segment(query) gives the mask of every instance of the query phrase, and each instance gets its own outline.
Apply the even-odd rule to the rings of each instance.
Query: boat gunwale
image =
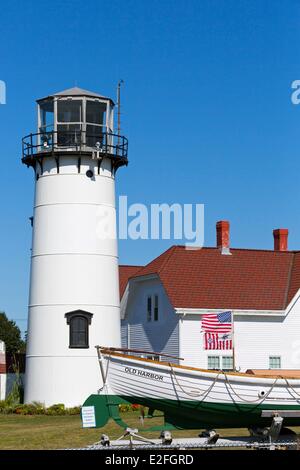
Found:
[[[159,361],[121,353],[113,351],[108,348],[104,348],[100,347],[99,349],[103,355],[114,356],[120,357],[125,359],[129,359],[137,361],[160,365],[180,369],[206,373],[211,374],[218,374],[222,373],[224,376],[228,376],[241,377],[252,379],[257,379],[261,378],[271,380],[281,379],[284,380],[296,380],[300,381],[300,375],[297,377],[286,377],[283,375],[278,374],[273,376],[261,374],[252,374],[244,372],[238,372],[230,371],[226,372],[222,370],[215,370],[205,369],[182,365],[164,361]],[[151,352],[148,353],[151,354]]]

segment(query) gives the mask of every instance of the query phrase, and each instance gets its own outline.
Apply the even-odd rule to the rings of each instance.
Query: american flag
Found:
[[[232,349],[233,345],[232,336],[233,330],[232,313],[229,311],[218,313],[210,313],[202,315],[202,330],[204,333],[204,349],[227,350]]]
[[[204,335],[204,349],[207,350],[231,350],[232,348],[232,335],[229,333],[213,333],[205,332]]]
[[[232,315],[230,311],[226,311],[218,314],[214,313],[207,313],[202,316],[202,331],[207,332],[214,333],[228,333],[232,331]]]

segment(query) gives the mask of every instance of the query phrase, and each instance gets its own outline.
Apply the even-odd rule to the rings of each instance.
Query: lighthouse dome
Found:
[[[106,100],[110,100],[113,104],[114,103],[112,99],[103,95],[77,87],[73,87],[68,89],[52,94],[54,95],[50,95],[45,98],[38,99],[37,102],[43,101],[43,100],[55,97],[55,96],[60,97],[64,96],[73,97],[77,97],[81,96],[98,98]]]

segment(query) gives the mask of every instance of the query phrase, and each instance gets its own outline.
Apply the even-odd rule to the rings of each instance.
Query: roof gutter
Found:
[[[223,311],[227,311],[230,310],[234,316],[256,316],[263,317],[261,316],[282,317],[286,317],[286,310],[256,310],[234,309],[226,308],[228,309],[221,308],[217,309],[205,308],[207,309],[200,308],[202,309],[192,308],[175,308],[175,313],[183,316],[190,315],[201,315],[207,313],[219,313]]]

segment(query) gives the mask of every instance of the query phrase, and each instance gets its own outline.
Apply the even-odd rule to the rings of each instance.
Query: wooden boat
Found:
[[[100,367],[104,386],[97,393],[87,399],[83,406],[95,406],[96,427],[103,427],[111,416],[121,427],[127,427],[118,414],[118,405],[122,403],[139,404],[149,408],[149,415],[154,410],[159,410],[164,413],[165,423],[164,429],[185,429],[240,428],[269,427],[272,420],[272,415],[282,414],[285,426],[300,426],[300,370],[286,374],[277,371],[276,375],[245,373],[208,370],[174,364],[174,358],[166,356],[166,361],[162,362],[131,354],[120,349],[97,347]]]

